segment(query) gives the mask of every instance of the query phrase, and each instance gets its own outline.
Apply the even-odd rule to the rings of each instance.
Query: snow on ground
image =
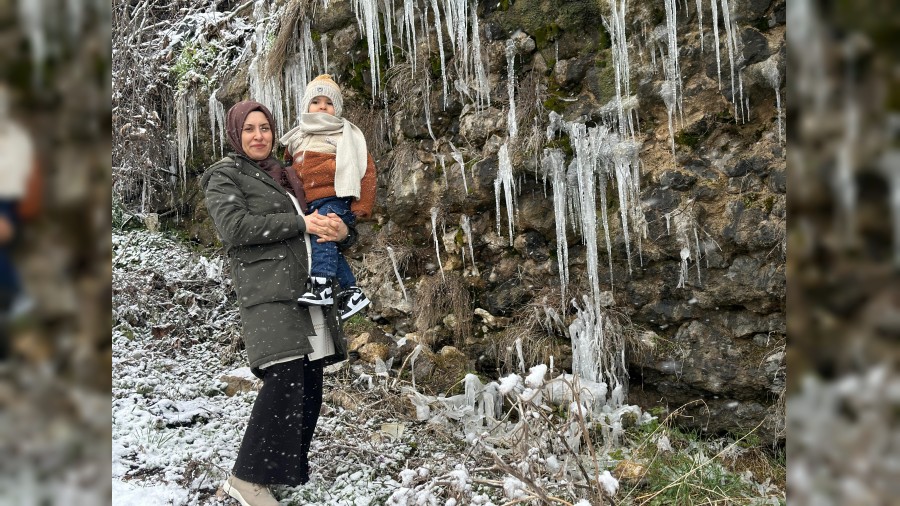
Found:
[[[246,364],[230,350],[238,322],[221,259],[201,255],[161,235],[142,232],[114,233],[112,437],[113,504],[129,505],[183,505],[235,504],[218,489],[232,467],[256,392],[248,392],[226,397],[220,376]],[[410,421],[402,406],[376,394],[365,385],[351,385],[363,366],[345,367],[326,376],[326,403],[312,447],[312,481],[304,487],[275,489],[283,504],[371,505],[380,504],[442,504],[462,493],[455,490],[468,487],[467,500],[474,504],[499,504],[504,502],[501,488],[483,486],[484,490],[458,477],[471,464],[465,443],[446,434],[442,427]],[[446,485],[436,479],[446,474]]]
[[[600,411],[598,418],[585,419],[570,389],[562,388],[576,380],[569,374],[545,380],[546,366],[536,365],[524,379],[515,373],[484,386],[475,375],[465,379],[465,393],[443,399],[423,395],[395,377],[363,363],[344,363],[325,372],[325,400],[311,451],[311,482],[301,487],[276,487],[274,493],[283,505],[457,505],[542,504],[555,497],[580,506],[608,502],[609,496],[627,505],[636,487],[624,492],[610,470],[632,453],[629,448],[617,447],[625,412],[644,423],[653,418],[634,405]],[[246,376],[246,360],[234,345],[240,332],[239,319],[223,258],[217,252],[198,252],[163,235],[141,231],[113,232],[112,497],[115,505],[201,505],[238,504],[219,489],[233,464],[257,392],[252,390],[226,396],[222,375]],[[783,503],[783,492],[759,491],[763,503]],[[604,386],[581,382],[586,398],[603,398],[596,390]],[[584,439],[608,442],[578,453]],[[550,414],[570,404],[577,407],[564,418]],[[493,420],[472,411],[477,396],[481,410],[503,420]],[[588,420],[593,436],[580,432]]]

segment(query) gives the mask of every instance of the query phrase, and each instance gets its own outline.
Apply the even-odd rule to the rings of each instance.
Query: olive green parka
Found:
[[[245,346],[252,372],[261,378],[264,374],[261,366],[276,361],[307,355],[314,351],[309,338],[316,335],[309,308],[298,304],[297,299],[305,290],[310,267],[305,234],[305,223],[285,190],[253,161],[235,153],[230,154],[208,168],[201,177],[207,208],[226,251],[239,306]],[[339,325],[335,305],[323,309],[326,325],[323,330],[334,343],[335,353],[322,359],[326,365],[346,359],[346,341]]]

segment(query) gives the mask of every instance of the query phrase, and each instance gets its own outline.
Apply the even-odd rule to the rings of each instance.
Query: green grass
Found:
[[[645,467],[645,472],[640,482],[623,482],[624,503],[656,505],[731,504],[745,504],[760,496],[755,488],[741,476],[749,469],[757,482],[762,482],[768,479],[773,483],[784,483],[785,465],[779,463],[779,455],[770,455],[762,449],[760,437],[752,431],[742,436],[713,441],[697,431],[686,431],[674,426],[674,419],[680,414],[681,408],[662,420],[656,419],[627,431],[632,451],[628,459]],[[662,435],[669,439],[671,451],[661,449],[656,445]]]

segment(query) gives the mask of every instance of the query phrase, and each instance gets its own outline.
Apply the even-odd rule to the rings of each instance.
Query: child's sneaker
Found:
[[[355,286],[351,286],[339,294],[342,301],[340,307],[340,314],[341,320],[346,320],[364,308],[369,305],[370,301],[363,293],[359,287]]]
[[[322,306],[333,304],[332,288],[328,283],[328,279],[321,277],[310,277],[308,284],[308,291],[299,297],[298,303],[305,306],[315,305]]]

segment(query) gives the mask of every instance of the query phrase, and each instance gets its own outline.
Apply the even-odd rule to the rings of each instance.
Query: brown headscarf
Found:
[[[269,109],[259,102],[248,100],[239,102],[229,109],[226,120],[226,131],[229,142],[233,150],[238,154],[250,159],[242,147],[242,132],[245,120],[250,113],[256,111],[262,112],[266,117],[273,133],[273,142],[274,144],[276,125]],[[306,201],[302,183],[299,178],[293,170],[286,170],[280,161],[270,154],[265,160],[254,160],[264,171],[285,189],[293,193],[297,198],[300,204],[301,210],[306,211]]]

